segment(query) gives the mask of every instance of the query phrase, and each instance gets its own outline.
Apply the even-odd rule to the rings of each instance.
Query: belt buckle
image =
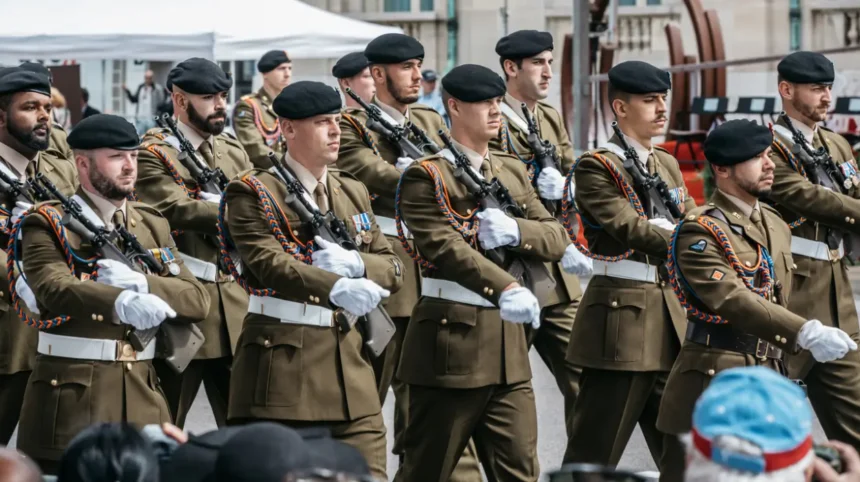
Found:
[[[761,339],[758,339],[756,345],[755,352],[754,356],[758,359],[763,362],[767,360],[767,354],[770,344]]]
[[[116,345],[116,361],[124,362],[133,361],[137,361],[137,356],[138,354],[131,345],[130,343],[123,341],[118,341]]]
[[[835,249],[829,249],[829,255],[831,262],[835,263],[839,261],[841,258],[839,247]]]

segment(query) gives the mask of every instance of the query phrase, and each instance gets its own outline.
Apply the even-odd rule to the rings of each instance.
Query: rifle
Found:
[[[23,183],[19,180],[12,177],[7,173],[5,169],[0,168],[0,189],[10,197],[14,198],[14,202],[20,201],[35,205],[35,201],[32,196],[31,196],[27,185]]]
[[[540,138],[535,120],[525,103],[521,103],[521,108],[528,126],[528,132],[527,141],[533,153],[536,161],[541,170],[548,168],[553,168],[560,171],[560,164],[557,152],[556,147],[546,140]],[[556,213],[556,201],[543,200],[544,205],[550,213]]]
[[[344,249],[352,251],[358,251],[358,247],[350,236],[343,221],[337,218],[332,211],[324,214],[307,200],[305,188],[290,170],[280,162],[274,153],[270,152],[268,156],[276,170],[277,174],[286,185],[288,194],[285,200],[290,207],[297,215],[302,223],[310,225],[314,236],[319,236],[327,241],[335,243]],[[365,344],[372,354],[376,357],[380,356],[395,332],[395,325],[382,306],[378,306],[360,320],[358,316],[341,309],[336,311],[335,318],[341,332],[348,333],[358,321],[363,322],[361,326],[365,340]]]
[[[648,218],[662,217],[674,222],[682,218],[682,214],[679,208],[672,198],[668,186],[657,173],[651,175],[640,162],[635,150],[627,142],[617,123],[613,121],[611,125],[625,153],[623,166],[632,177],[634,182],[634,186],[639,193],[645,195],[644,204],[646,206]]]
[[[220,168],[211,168],[197,156],[196,150],[187,139],[179,130],[174,120],[169,114],[166,113],[155,117],[156,122],[160,127],[169,129],[173,135],[179,142],[180,152],[177,158],[182,164],[191,174],[195,179],[198,185],[202,187],[206,192],[213,194],[221,194],[229,182],[229,179]]]
[[[63,224],[93,246],[103,258],[121,262],[138,273],[147,274],[140,266],[145,265],[151,273],[160,274],[166,269],[152,253],[142,247],[136,237],[123,226],[117,226],[110,232],[106,227],[98,225],[86,215],[78,202],[62,194],[52,182],[42,173],[38,173],[36,179],[62,206],[64,211]],[[175,341],[193,338],[202,339],[202,334],[196,326],[191,325],[163,323],[160,327],[132,331],[129,337],[129,342],[136,351],[143,351],[161,330],[173,351],[167,355],[171,366],[180,367],[179,372],[192,360],[202,344],[180,345]],[[125,252],[121,251],[114,242],[120,240],[125,248]]]
[[[495,208],[514,218],[526,218],[525,213],[516,203],[511,196],[507,188],[496,178],[488,182],[473,169],[467,157],[454,146],[451,139],[442,129],[438,133],[448,150],[453,155],[456,166],[454,175],[476,199],[483,210]],[[540,301],[544,300],[555,287],[555,282],[545,264],[539,261],[514,255],[507,249],[503,247],[485,250],[486,256],[496,264],[505,269],[521,284],[529,288]]]
[[[369,104],[348,87],[344,91],[351,97],[364,109],[368,116],[367,128],[387,138],[390,142],[397,145],[401,152],[401,157],[409,157],[413,159],[418,159],[425,156],[424,151],[425,147],[431,147],[424,144],[420,146],[415,145],[409,138],[409,131],[415,132],[414,128],[393,124],[386,119],[378,106]],[[431,144],[436,145],[430,141]]]

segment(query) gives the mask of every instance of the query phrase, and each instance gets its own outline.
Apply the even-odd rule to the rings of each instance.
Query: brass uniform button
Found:
[[[493,289],[489,289],[488,294],[488,295],[492,296],[494,294],[494,290]]]
[[[616,308],[618,307],[618,302],[616,301],[612,301],[611,303],[611,307]]]
[[[136,227],[136,222],[133,218],[130,222],[130,224],[132,227]]]
[[[133,365],[131,362],[127,362],[126,364],[126,368],[130,373],[131,369],[132,371]]]
[[[715,370],[713,369],[709,369],[707,373],[710,376],[714,376],[715,374]]]
[[[487,294],[489,293],[489,289],[488,287],[484,287],[483,291],[486,295]]]
[[[440,324],[445,325],[449,322],[448,321],[446,318],[444,318],[440,320]]]
[[[271,341],[269,339],[265,339],[263,345],[268,348],[269,347],[271,347]]]
[[[100,321],[104,321],[104,319],[103,315],[99,314],[97,317],[97,321],[102,322]]]
[[[97,316],[96,314],[92,314],[91,317],[93,321],[96,321],[97,320]]]
[[[56,379],[52,379],[50,382],[51,385],[55,387],[58,386],[58,380]]]
[[[122,353],[124,357],[130,357],[133,355],[134,351],[131,345],[128,344],[124,344],[122,348]]]

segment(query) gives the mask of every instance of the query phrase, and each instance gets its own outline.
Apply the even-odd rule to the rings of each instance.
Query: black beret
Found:
[[[364,53],[369,62],[373,64],[394,64],[404,62],[413,59],[423,59],[425,54],[423,45],[416,39],[407,35],[396,33],[388,33],[380,36],[372,40],[366,47]]]
[[[332,87],[320,82],[310,81],[300,81],[291,84],[282,90],[273,102],[273,109],[278,116],[286,119],[299,120],[323,114],[330,114],[339,112],[342,106],[342,101],[338,92]]]
[[[290,63],[291,61],[286,51],[280,50],[271,50],[263,55],[257,63],[257,68],[260,73],[267,73],[275,69],[283,63]]]
[[[500,57],[508,59],[521,59],[535,56],[547,50],[553,50],[553,37],[549,32],[545,32],[534,30],[520,30],[501,38],[496,44],[495,51]]]
[[[506,91],[506,85],[503,79],[495,72],[483,66],[474,64],[466,64],[455,67],[442,78],[442,87],[448,94],[457,99],[466,102],[478,102],[504,95]]]
[[[332,75],[336,78],[341,79],[350,78],[362,72],[370,63],[365,56],[363,51],[349,53],[340,58],[332,68]]]
[[[233,84],[232,78],[222,70],[219,65],[209,60],[201,58],[191,58],[180,63],[169,72],[167,80],[167,88],[172,91],[172,86],[174,85],[191,94],[200,95],[209,95],[229,90]]]
[[[610,83],[617,90],[632,94],[644,94],[668,91],[671,87],[671,74],[654,66],[645,62],[632,60],[623,62],[611,68],[608,73]]]
[[[80,121],[68,136],[68,145],[74,149],[90,149],[109,148],[121,150],[133,150],[138,148],[140,144],[140,139],[134,126],[123,117],[107,114],[96,114]]]
[[[31,62],[25,62],[18,66],[22,69],[32,72],[47,76],[50,82],[53,80],[51,71],[41,63]]]
[[[711,164],[721,166],[732,166],[751,159],[761,154],[772,144],[773,136],[769,128],[747,119],[737,119],[725,122],[714,129],[707,137],[704,144],[704,153],[706,158]]]
[[[33,92],[51,96],[51,90],[50,79],[45,75],[22,69],[19,67],[14,67],[7,70],[4,69],[3,74],[0,78],[0,94],[8,94],[22,92]]]
[[[778,64],[777,69],[780,77],[789,82],[805,84],[833,84],[835,76],[833,63],[826,57],[819,53],[804,51],[800,51],[791,54],[782,59]]]
[[[229,426],[197,436],[190,434],[187,442],[179,446],[166,463],[162,472],[162,482],[207,482],[214,476],[215,466],[219,450],[234,435],[244,428],[243,426]]]
[[[219,482],[282,482],[289,472],[314,469],[318,459],[297,432],[283,425],[269,422],[263,422],[248,425],[234,435],[221,447],[216,461],[214,481]]]

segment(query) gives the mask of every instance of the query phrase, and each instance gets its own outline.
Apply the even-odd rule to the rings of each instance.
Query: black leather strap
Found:
[[[734,352],[752,355],[761,360],[768,359],[780,360],[783,356],[783,351],[775,346],[753,335],[735,331],[731,325],[720,325],[688,321],[686,340],[702,345]]]

